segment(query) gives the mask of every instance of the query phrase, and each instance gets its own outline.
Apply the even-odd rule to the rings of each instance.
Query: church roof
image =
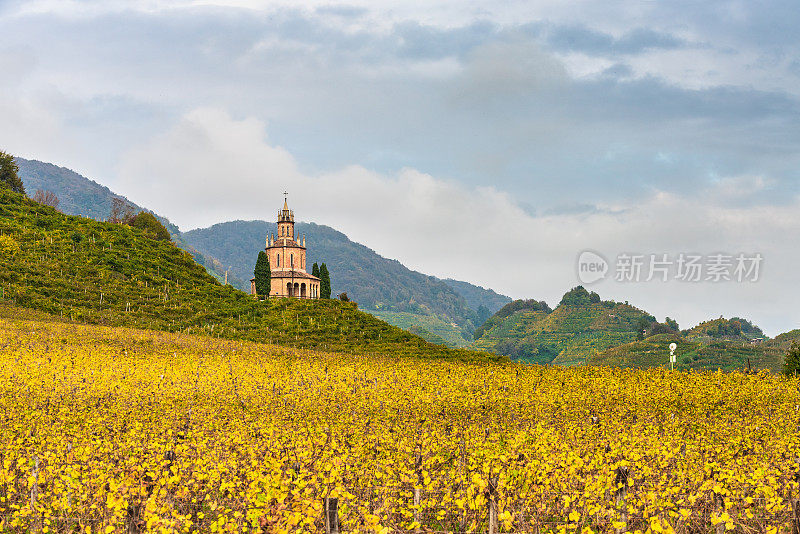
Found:
[[[291,247],[305,249],[305,247],[296,241],[290,238],[284,237],[276,237],[273,246],[268,246],[267,249],[272,248],[276,248]]]
[[[320,279],[306,272],[299,271],[283,270],[275,270],[271,272],[271,278],[284,278],[305,279],[318,280]]]

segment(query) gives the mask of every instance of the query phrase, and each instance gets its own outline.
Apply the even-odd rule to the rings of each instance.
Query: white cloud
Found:
[[[670,314],[686,325],[723,314],[747,316],[774,332],[800,324],[800,312],[783,285],[793,278],[800,251],[786,248],[777,236],[800,233],[800,201],[781,207],[730,208],[710,202],[709,191],[690,197],[658,192],[639,205],[606,205],[586,215],[530,216],[509,195],[493,187],[472,188],[409,168],[388,176],[355,165],[319,175],[304,174],[288,150],[269,144],[264,123],[251,118],[235,119],[218,109],[198,109],[189,113],[169,131],[127,154],[120,169],[121,193],[170,217],[184,229],[232,219],[272,219],[282,200],[282,190],[290,191],[290,203],[300,219],[330,225],[383,254],[429,274],[465,279],[519,297],[543,298],[554,305],[569,286],[577,285],[574,262],[580,251],[592,248],[613,259],[621,252],[652,254],[760,252],[764,257],[763,279],[753,284],[618,283],[608,279],[598,286],[601,295],[638,304],[661,317]]]

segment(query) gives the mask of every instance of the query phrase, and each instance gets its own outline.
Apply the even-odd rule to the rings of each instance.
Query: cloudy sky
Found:
[[[797,282],[800,247],[800,11],[794,2],[699,1],[454,1],[378,0],[335,3],[320,1],[162,1],[0,0],[0,149],[71,168],[164,215],[186,230],[232,219],[272,219],[286,189],[299,218],[332,226],[379,252],[427,274],[467,280],[515,297],[544,299],[554,306],[565,290],[579,283],[576,261],[582,250],[594,250],[609,262],[607,277],[590,286],[606,298],[627,300],[662,319],[668,314],[687,327],[703,319],[737,315],[751,318],[770,334],[800,327]],[[676,280],[679,255],[703,257],[700,281]],[[735,267],[738,254],[762,256],[758,272],[736,281]],[[652,256],[673,262],[664,281],[660,273],[647,282]],[[625,254],[643,257],[639,281],[623,268]],[[732,280],[707,280],[720,254]]]

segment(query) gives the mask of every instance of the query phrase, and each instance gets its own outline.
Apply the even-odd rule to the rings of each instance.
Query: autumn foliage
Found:
[[[743,532],[790,532],[792,498],[797,497],[799,392],[796,380],[765,374],[545,367],[321,353],[199,336],[7,318],[0,320],[0,531],[90,532],[318,532],[322,527],[322,497],[337,497],[343,532],[486,531],[488,499],[495,500],[501,532],[610,532],[624,526],[631,532],[710,532],[717,525]],[[627,524],[617,495],[625,484]],[[617,477],[620,467],[630,468],[626,482]]]

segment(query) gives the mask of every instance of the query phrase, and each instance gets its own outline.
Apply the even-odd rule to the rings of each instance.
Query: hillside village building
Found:
[[[320,279],[306,272],[306,256],[305,235],[300,242],[295,239],[293,211],[289,209],[286,199],[283,208],[278,212],[277,235],[271,234],[267,236],[265,250],[269,260],[271,275],[270,297],[287,297],[319,299]],[[251,281],[251,294],[256,296],[255,277]]]

